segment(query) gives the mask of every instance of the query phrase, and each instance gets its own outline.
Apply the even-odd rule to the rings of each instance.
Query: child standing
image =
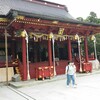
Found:
[[[76,87],[75,83],[75,79],[76,67],[73,62],[68,62],[68,65],[66,67],[67,81],[67,87],[69,87],[69,85],[71,82],[72,80],[72,86],[75,87]]]

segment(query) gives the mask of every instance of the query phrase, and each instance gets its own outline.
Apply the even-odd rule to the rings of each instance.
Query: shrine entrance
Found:
[[[8,0],[4,0],[0,1],[2,2],[1,8],[4,8],[3,5],[7,6],[4,13],[4,9],[0,9],[0,21],[0,69],[3,68],[13,68],[10,70],[14,69],[12,74],[20,74],[22,80],[34,79],[43,78],[49,77],[50,78],[56,75],[66,74],[65,73],[65,68],[68,63],[69,60],[74,62],[76,66],[77,70],[77,72],[92,72],[92,65],[89,61],[88,46],[88,37],[90,37],[94,35],[95,34],[100,32],[100,25],[89,23],[81,22],[75,19],[70,15],[66,6],[64,5],[48,2],[36,0],[19,0],[19,2],[16,0]],[[83,44],[84,48],[82,51],[81,44]]]

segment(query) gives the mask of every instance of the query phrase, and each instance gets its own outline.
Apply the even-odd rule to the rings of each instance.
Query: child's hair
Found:
[[[69,65],[71,61],[68,61],[68,63]]]

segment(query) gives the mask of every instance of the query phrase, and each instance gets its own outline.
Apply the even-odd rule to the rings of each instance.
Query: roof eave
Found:
[[[72,19],[67,19],[69,18],[64,19],[63,17],[63,19],[59,17],[48,16],[34,13],[23,12],[14,10],[10,10],[9,12],[10,13],[5,16],[9,16],[10,14],[10,17],[16,17],[18,15],[23,15],[28,17],[37,18],[49,20],[56,21],[58,21],[66,23],[78,24],[82,25],[91,26],[96,26],[100,27],[100,25],[99,24],[89,23],[76,20]]]

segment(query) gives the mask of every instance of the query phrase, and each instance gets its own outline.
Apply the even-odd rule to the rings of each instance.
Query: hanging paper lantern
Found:
[[[49,34],[49,39],[52,39],[54,36],[52,32]]]
[[[25,30],[21,32],[21,36],[24,37],[26,37],[26,33],[27,34]]]
[[[96,39],[94,35],[92,35],[91,38],[92,41]]]
[[[78,40],[79,38],[80,37],[76,34],[75,36],[75,40]]]

